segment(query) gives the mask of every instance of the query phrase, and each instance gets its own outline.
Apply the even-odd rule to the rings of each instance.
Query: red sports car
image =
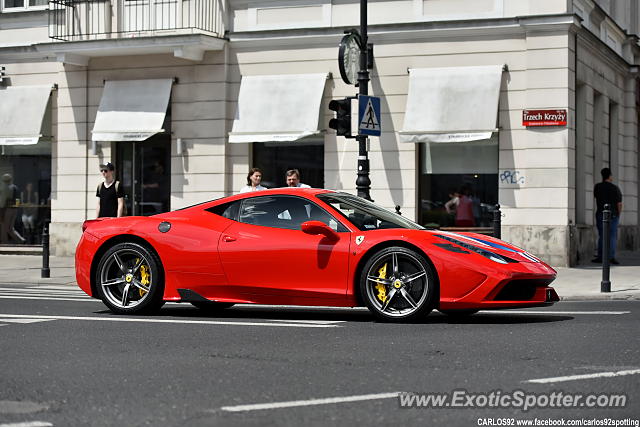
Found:
[[[379,320],[408,321],[427,315],[433,308],[450,315],[466,315],[481,310],[549,305],[558,300],[557,293],[548,285],[555,279],[556,271],[531,254],[495,238],[473,233],[454,233],[428,229],[359,197],[344,193],[317,189],[283,188],[236,195],[149,217],[102,218],[85,222],[76,253],[76,275],[79,286],[89,295],[101,299],[113,312],[125,314],[154,311],[165,302],[188,302],[200,308],[215,310],[242,303],[353,307],[366,305]]]

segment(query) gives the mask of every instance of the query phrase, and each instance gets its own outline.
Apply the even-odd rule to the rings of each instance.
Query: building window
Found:
[[[46,222],[50,222],[51,215],[52,131],[51,101],[49,101],[43,117],[41,130],[42,136],[35,145],[0,145],[0,195],[5,201],[0,211],[3,215],[0,219],[0,244],[41,244],[41,239],[43,227]]]
[[[498,143],[497,135],[489,140],[459,143],[420,143],[419,208],[419,223],[426,226],[475,228],[491,226],[492,213],[498,200]]]
[[[286,187],[286,171],[292,169],[298,169],[300,173],[300,182],[315,188],[324,188],[324,145],[321,139],[309,141],[300,141],[292,143],[253,143],[253,162],[252,167],[260,168],[263,172],[262,185],[271,188]]]
[[[45,9],[48,4],[48,0],[2,0],[2,11],[13,11],[26,10],[35,9],[33,10],[41,9]]]

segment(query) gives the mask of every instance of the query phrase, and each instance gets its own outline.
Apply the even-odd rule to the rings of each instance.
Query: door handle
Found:
[[[226,242],[233,242],[237,240],[236,238],[228,235],[226,235],[223,237],[223,241]]]

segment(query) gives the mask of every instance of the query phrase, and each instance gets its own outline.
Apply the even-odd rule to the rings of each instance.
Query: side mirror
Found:
[[[307,221],[301,224],[301,230],[305,233],[311,235],[323,235],[331,239],[337,239],[337,233],[327,225],[320,221],[313,220],[311,221]]]

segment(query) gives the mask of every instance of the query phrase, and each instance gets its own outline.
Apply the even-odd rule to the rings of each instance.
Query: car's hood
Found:
[[[496,238],[478,233],[462,232],[458,233],[438,230],[432,230],[429,232],[433,235],[438,236],[452,243],[457,241],[483,249],[519,262],[541,263],[544,262],[537,257],[518,247]]]

